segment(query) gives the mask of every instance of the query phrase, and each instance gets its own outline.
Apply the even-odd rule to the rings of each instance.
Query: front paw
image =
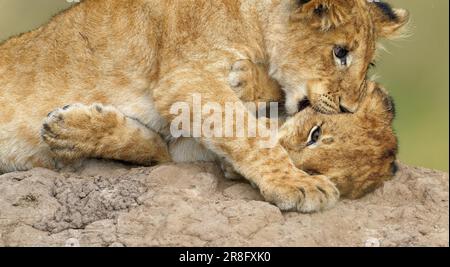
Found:
[[[232,65],[229,75],[228,80],[230,86],[234,88],[241,87],[245,87],[254,74],[253,68],[255,68],[254,63],[253,63],[249,60],[239,60]]]
[[[310,213],[328,209],[334,206],[339,199],[340,195],[339,191],[329,178],[322,176],[308,176],[302,175],[302,177],[297,179],[288,178],[280,179],[279,178],[270,180],[264,183],[260,188],[262,194],[266,200],[276,205],[283,211],[296,211],[304,213]]]
[[[74,104],[63,107],[49,113],[42,126],[41,131],[42,140],[47,143],[52,151],[60,158],[69,160],[81,158],[92,155],[95,151],[96,145],[100,139],[110,131],[111,126],[106,124],[113,124],[117,119],[114,113],[101,105],[97,104],[90,106],[86,106],[79,104]],[[109,121],[103,119],[109,117]]]
[[[249,60],[239,60],[232,65],[228,78],[229,85],[243,102],[274,102],[281,101],[283,98],[282,91],[279,84],[269,76],[269,69],[267,65],[262,63],[255,63]]]
[[[241,100],[245,101],[249,101],[253,100],[254,96],[254,91],[255,79],[257,78],[256,67],[254,63],[249,60],[239,60],[232,65],[228,78],[229,84]]]

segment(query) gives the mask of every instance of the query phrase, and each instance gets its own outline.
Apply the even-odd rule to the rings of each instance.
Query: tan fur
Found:
[[[314,27],[308,20],[296,19],[294,15],[306,11],[293,0],[267,0],[263,1],[245,0],[169,0],[165,1],[147,0],[86,0],[53,18],[51,22],[36,30],[8,40],[0,46],[0,116],[2,123],[0,130],[0,171],[27,170],[36,166],[55,167],[60,160],[40,137],[42,122],[48,113],[68,104],[79,104],[88,107],[96,103],[114,107],[119,112],[142,123],[162,135],[168,136],[168,123],[173,117],[169,111],[173,103],[179,101],[190,102],[192,93],[200,93],[204,101],[220,103],[237,102],[241,110],[246,108],[228,85],[226,77],[233,62],[245,59],[270,65],[272,75],[284,88],[288,101],[299,101],[296,89],[301,85],[306,85],[304,93],[318,110],[322,106],[315,95],[330,95],[351,110],[359,98],[360,87],[373,53],[380,21],[376,26],[369,4],[364,0],[353,0],[351,20],[325,32]],[[218,154],[227,158],[239,172],[259,186],[264,197],[284,210],[313,211],[332,205],[335,201],[335,193],[323,197],[322,190],[335,192],[334,186],[325,176],[311,177],[296,168],[282,147],[278,146],[273,149],[258,149],[256,145],[258,141],[246,138],[200,138],[201,143]],[[346,70],[337,70],[333,62],[332,47],[341,42],[354,50],[355,63]],[[315,0],[307,5],[316,5],[321,1]],[[61,112],[62,120],[69,114]],[[89,150],[76,153],[77,157]],[[66,125],[70,128],[78,123]]]

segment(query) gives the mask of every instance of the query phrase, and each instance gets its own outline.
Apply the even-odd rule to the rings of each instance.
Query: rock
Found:
[[[224,179],[215,165],[208,163],[184,164],[170,164],[148,168],[138,168],[107,162],[90,162],[85,166],[72,171],[59,173],[41,169],[0,175],[0,246],[66,246],[70,247],[87,246],[118,247],[149,246],[356,246],[376,247],[381,246],[449,246],[449,183],[448,174],[424,169],[401,166],[396,178],[386,183],[384,187],[362,199],[353,201],[343,200],[333,209],[316,214],[283,213],[276,207],[263,201],[258,191],[245,182],[228,181]]]
[[[226,196],[232,199],[255,200],[263,200],[263,198],[259,193],[258,191],[253,188],[250,184],[246,184],[242,183],[240,184],[235,184],[225,189],[223,193]]]

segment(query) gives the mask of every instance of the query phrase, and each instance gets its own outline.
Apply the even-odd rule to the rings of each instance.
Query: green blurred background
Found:
[[[403,40],[385,42],[388,52],[382,52],[374,72],[379,76],[378,80],[387,88],[396,99],[398,114],[395,127],[400,139],[400,157],[402,161],[410,164],[448,171],[449,167],[449,71],[449,2],[445,0],[390,0],[393,6],[406,8],[410,11],[412,19],[410,28],[411,36]],[[0,41],[5,39],[15,34],[30,30],[46,21],[54,14],[70,5],[71,0],[0,0]]]

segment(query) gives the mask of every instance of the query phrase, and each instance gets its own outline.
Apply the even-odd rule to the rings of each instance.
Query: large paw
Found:
[[[230,86],[234,88],[241,87],[245,87],[255,74],[255,64],[253,63],[249,60],[239,60],[232,65],[229,75],[228,79],[229,83]]]
[[[229,85],[243,102],[266,102],[281,101],[283,97],[281,91],[279,84],[270,77],[268,73],[268,69],[267,65],[255,63],[249,60],[239,60],[232,65],[228,78]]]
[[[95,156],[96,144],[106,135],[111,134],[111,132],[117,124],[119,119],[116,112],[99,104],[88,106],[77,104],[66,106],[49,113],[43,124],[41,131],[41,138],[50,146],[51,150],[61,158],[70,159],[76,159],[89,156]]]
[[[239,60],[232,65],[228,78],[229,85],[230,85],[240,99],[245,102],[250,102],[255,100],[256,88],[258,86],[257,82],[259,74],[258,72],[257,65],[249,60]]]
[[[290,178],[272,180],[263,184],[260,188],[262,194],[266,200],[276,205],[283,211],[298,211],[304,213],[310,213],[328,209],[334,206],[337,202],[339,200],[340,194],[335,185],[326,176],[304,176],[303,174],[302,178],[296,179],[288,179]]]

